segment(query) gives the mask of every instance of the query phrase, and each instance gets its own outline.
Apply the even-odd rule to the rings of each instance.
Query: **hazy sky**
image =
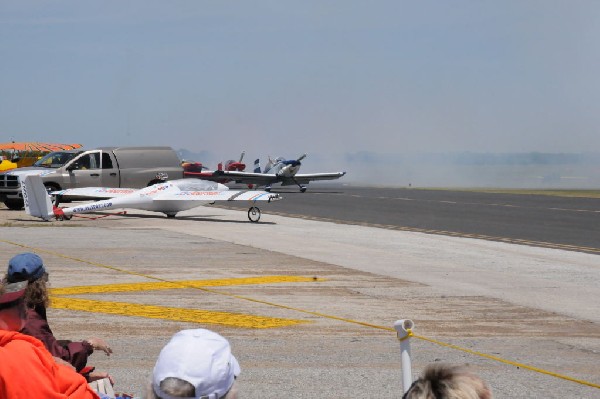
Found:
[[[302,153],[375,151],[385,153],[460,151],[487,152],[569,152],[598,151],[600,142],[600,1],[571,0],[433,1],[280,1],[135,1],[0,1],[0,140],[82,142],[87,148],[110,145],[169,145],[194,151],[208,150],[230,159],[244,150],[253,155],[266,154],[294,157]]]

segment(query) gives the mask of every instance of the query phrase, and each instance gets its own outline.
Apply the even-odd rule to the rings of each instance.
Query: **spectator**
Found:
[[[26,308],[23,297],[27,286],[27,282],[9,284],[2,281],[0,285],[0,360],[0,398],[34,398],[57,399],[61,398],[84,399],[99,399],[98,395],[91,389],[83,376],[74,371],[71,367],[56,363],[54,359],[41,342],[35,338],[18,332],[25,322]]]
[[[402,399],[492,399],[492,394],[490,389],[484,381],[479,377],[471,372],[465,366],[455,366],[444,364],[434,364],[427,366],[421,377],[415,381],[404,395]]]
[[[208,399],[237,399],[238,395],[235,380],[240,372],[239,364],[231,352],[230,346],[227,340],[217,333],[204,329],[191,329],[181,331],[175,334],[160,353],[153,371],[152,380],[147,389],[145,399],[197,398]]]
[[[80,342],[58,341],[53,334],[47,320],[46,310],[49,304],[48,287],[47,289],[48,276],[41,258],[33,253],[21,253],[10,259],[6,279],[10,283],[25,281],[29,282],[25,296],[25,300],[27,307],[27,316],[25,325],[21,331],[24,334],[30,335],[42,341],[52,355],[73,365],[77,371],[82,371],[86,365],[88,357],[96,350],[102,350],[109,356],[113,351],[101,338],[91,338]],[[90,381],[102,378],[110,377],[107,373],[99,372],[93,372],[88,376]]]

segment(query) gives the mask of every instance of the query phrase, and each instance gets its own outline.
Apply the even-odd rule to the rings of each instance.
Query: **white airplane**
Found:
[[[307,188],[305,185],[314,180],[330,180],[337,179],[345,175],[346,172],[323,173],[303,174],[298,173],[301,165],[301,161],[307,156],[304,154],[295,160],[286,160],[280,157],[274,160],[269,157],[269,161],[262,172],[261,171],[259,158],[255,162],[255,167],[254,172],[247,172],[231,170],[218,170],[213,172],[211,176],[203,176],[202,179],[217,181],[225,179],[233,180],[237,183],[252,184],[261,186],[265,185],[265,191],[270,191],[272,183],[279,183],[283,186],[295,184],[299,186],[301,192],[305,192]]]
[[[34,176],[28,175],[22,182],[24,202],[27,214],[47,220],[54,218],[60,220],[69,219],[75,214],[99,211],[120,208],[131,208],[165,213],[169,218],[175,217],[178,212],[213,203],[217,201],[248,201],[252,204],[248,211],[248,219],[253,222],[259,222],[261,214],[260,209],[253,204],[258,201],[264,201],[269,202],[282,199],[280,195],[262,191],[238,191],[230,190],[224,185],[218,183],[205,181],[193,178],[168,181],[140,189],[92,187],[67,189],[50,193],[46,191],[40,176]],[[96,199],[101,198],[107,199],[66,208],[53,207],[50,195],[55,195],[59,198],[63,197]]]

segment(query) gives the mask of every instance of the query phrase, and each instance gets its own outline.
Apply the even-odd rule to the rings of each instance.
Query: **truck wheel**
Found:
[[[24,207],[24,203],[22,199],[7,199],[3,202],[7,208],[11,210],[20,210]]]

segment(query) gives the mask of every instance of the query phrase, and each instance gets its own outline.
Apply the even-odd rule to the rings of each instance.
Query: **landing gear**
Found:
[[[175,218],[175,217],[177,213],[178,212],[165,212],[165,213],[168,219],[169,218]]]
[[[300,192],[304,193],[306,191],[307,187],[303,185],[302,185],[296,181],[296,180],[292,178],[292,179],[296,185],[300,188]]]
[[[56,220],[61,221],[68,220],[72,220],[70,219],[74,216],[71,214],[64,214],[63,210],[62,209],[55,206],[53,209],[54,217],[55,215]]]
[[[252,222],[256,223],[260,220],[261,214],[261,212],[259,208],[255,207],[250,207],[248,211],[248,219]]]

